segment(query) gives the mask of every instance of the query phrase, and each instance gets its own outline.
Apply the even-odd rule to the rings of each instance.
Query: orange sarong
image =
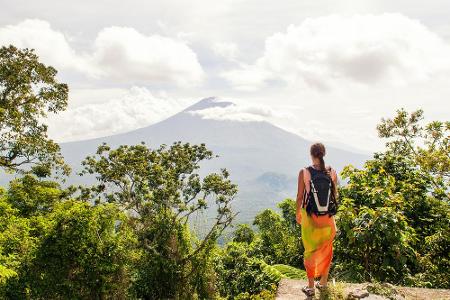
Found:
[[[303,207],[301,210],[301,230],[303,245],[305,250],[304,255],[304,264],[308,278],[318,277],[324,274],[330,266],[333,254],[333,241],[336,234],[336,226],[334,217],[324,216],[317,216],[313,214],[309,216]]]

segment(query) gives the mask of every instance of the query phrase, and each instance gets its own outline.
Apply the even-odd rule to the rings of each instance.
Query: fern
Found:
[[[287,265],[281,264],[269,265],[263,261],[261,261],[261,264],[263,272],[267,274],[272,280],[278,281],[282,278],[297,279],[306,279],[306,272],[303,270]]]
[[[284,275],[278,270],[272,266],[263,261],[261,261],[261,263],[262,271],[270,277],[273,281],[277,282],[282,278],[287,277]]]
[[[271,266],[273,268],[283,275],[283,277],[289,278],[292,279],[305,279],[307,278],[306,273],[305,271],[288,265],[280,264],[276,264]]]

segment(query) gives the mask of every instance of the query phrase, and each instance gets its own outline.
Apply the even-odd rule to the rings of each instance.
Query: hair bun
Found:
[[[319,159],[324,157],[326,153],[325,146],[321,143],[316,143],[312,145],[311,144],[310,153],[313,157],[319,158]]]

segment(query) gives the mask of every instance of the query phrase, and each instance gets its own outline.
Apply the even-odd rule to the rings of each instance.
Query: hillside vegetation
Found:
[[[32,50],[21,50],[12,46],[0,48],[0,166],[4,172],[16,173],[18,177],[0,190],[0,298],[12,299],[273,299],[281,278],[304,278],[301,232],[295,218],[296,204],[291,198],[280,201],[278,211],[267,209],[259,213],[251,224],[233,224],[236,214],[231,208],[238,189],[226,169],[199,176],[201,163],[216,157],[204,144],[194,145],[179,142],[150,149],[146,144],[124,145],[113,148],[105,144],[99,145],[96,152],[85,158],[80,176],[90,174],[97,178],[96,185],[62,188],[61,183],[70,171],[59,152],[59,146],[47,137],[46,114],[64,110],[67,104],[68,86],[55,80],[56,70],[41,64]],[[331,277],[348,282],[389,282],[396,285],[450,289],[450,219],[449,196],[450,156],[450,122],[433,122],[423,125],[421,110],[410,113],[400,109],[394,118],[382,120],[378,127],[379,136],[387,140],[385,151],[376,154],[360,169],[347,165],[341,175],[347,183],[339,188],[339,210],[336,220],[339,231],[336,237]],[[202,214],[212,207],[216,209],[215,216],[201,236],[189,227],[190,219]],[[233,233],[222,247],[217,244],[225,229],[234,226]]]

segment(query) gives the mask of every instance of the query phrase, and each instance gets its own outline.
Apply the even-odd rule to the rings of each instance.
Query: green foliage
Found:
[[[175,229],[167,222],[167,218],[163,217],[153,221],[146,230],[139,231],[139,239],[143,244],[143,254],[136,265],[136,278],[133,289],[136,295],[141,298],[142,294],[151,299],[157,299],[164,295],[164,297],[173,298],[180,294],[191,292],[196,292],[191,290],[192,286],[189,283],[187,276],[193,266],[188,263],[181,264],[180,260],[190,254],[192,250],[190,236],[187,226],[180,225]],[[201,276],[201,273],[196,275]]]
[[[68,86],[56,80],[57,71],[50,66],[46,66],[38,61],[38,57],[33,50],[25,49],[21,50],[13,46],[6,47],[2,46],[0,50],[0,145],[2,150],[0,154],[0,166],[9,171],[23,171],[24,165],[31,165],[31,170],[41,176],[47,176],[53,168],[58,168],[67,174],[70,169],[64,163],[57,144],[47,137],[47,126],[40,121],[50,113],[56,113],[65,109],[67,105],[68,93]]]
[[[303,249],[301,245],[299,225],[295,222],[295,215],[296,209],[294,200],[286,199],[279,204],[281,214],[271,210],[265,210],[256,216],[254,223],[259,229],[256,233],[247,225],[241,224],[234,233],[233,241],[228,243],[215,260],[218,277],[218,290],[222,296],[239,299],[267,299],[260,295],[267,295],[268,299],[274,299],[274,288],[282,277],[297,279],[306,279],[305,271],[287,264],[297,265],[302,264]]]
[[[402,156],[412,161],[412,163],[425,173],[431,175],[431,182],[433,186],[433,193],[438,197],[444,197],[450,201],[449,186],[450,188],[450,121],[443,122],[439,121],[434,121],[427,124],[421,124],[423,117],[423,111],[419,110],[415,111],[410,114],[403,109],[397,111],[397,115],[391,119],[383,119],[381,123],[377,126],[378,132],[380,137],[389,139],[386,144],[387,150],[387,154],[391,154],[395,156]]]
[[[2,265],[0,265],[0,284],[4,285],[6,281],[10,278],[17,276],[17,273],[13,270],[9,268]]]
[[[156,299],[169,297],[184,298],[190,295],[202,295],[208,291],[214,292],[208,286],[208,280],[196,280],[211,275],[211,264],[209,254],[216,246],[216,241],[225,228],[229,226],[235,215],[231,210],[231,203],[237,192],[237,186],[229,180],[229,173],[223,168],[220,173],[212,173],[201,178],[198,172],[201,161],[212,159],[214,155],[203,145],[193,145],[177,142],[170,146],[163,145],[157,149],[150,149],[144,144],[132,146],[123,146],[113,149],[106,145],[102,145],[98,148],[97,155],[88,157],[82,162],[85,168],[81,174],[91,173],[97,176],[99,184],[90,188],[80,187],[80,197],[94,199],[99,203],[105,201],[119,205],[124,211],[133,212],[132,221],[139,240],[139,246],[143,251],[143,255],[136,266],[137,272],[133,288],[137,297]],[[188,226],[190,216],[206,211],[210,206],[215,206],[217,213],[212,224],[202,238],[191,236]]]
[[[346,299],[345,294],[344,292],[345,288],[344,284],[340,283],[335,284],[337,285],[329,285],[325,288],[319,292],[318,299],[323,300],[342,300]]]
[[[287,265],[279,264],[274,265],[270,266],[275,269],[283,275],[283,277],[289,278],[292,279],[305,279],[307,278],[306,273],[304,270],[300,269]]]
[[[439,228],[435,234],[425,237],[421,251],[421,255],[418,255],[418,264],[417,273],[405,279],[407,284],[421,287],[435,287],[450,288],[450,259],[449,255],[450,251],[450,238],[448,233],[450,229],[448,225],[445,227]],[[448,215],[446,220],[449,221],[450,215]]]
[[[43,226],[41,220],[35,218],[29,219],[21,217],[18,210],[12,207],[8,200],[6,193],[2,188],[0,198],[0,263],[2,271],[2,276],[0,282],[0,297],[6,298],[6,293],[12,282],[16,281],[19,275],[19,270],[22,265],[26,264],[30,257],[30,254],[36,249]]]
[[[237,229],[233,232],[234,238],[233,236],[233,241],[238,242],[244,242],[248,244],[252,243],[255,237],[255,234],[252,228],[247,224],[239,224]]]
[[[340,189],[341,203],[337,224],[340,231],[337,236],[335,254],[337,264],[334,270],[335,275],[347,280],[360,281],[367,280],[384,281],[417,286],[450,287],[449,258],[450,252],[448,234],[450,227],[450,209],[448,199],[448,155],[448,123],[433,122],[424,127],[419,122],[423,116],[420,110],[409,115],[401,109],[393,120],[383,120],[378,129],[381,137],[390,138],[386,152],[376,154],[372,160],[367,161],[363,169],[358,170],[350,166],[343,171],[342,175],[349,183]],[[432,167],[435,162],[438,167]]]
[[[124,298],[129,282],[129,278],[126,274],[130,272],[129,267],[129,262],[133,257],[133,250],[136,239],[133,233],[127,225],[125,216],[113,205],[102,205],[92,206],[86,203],[67,201],[56,206],[51,218],[53,225],[42,241],[31,266],[32,273],[37,276],[32,279],[35,283],[38,294],[49,297],[65,296],[84,298],[104,298],[105,296],[113,298]]]
[[[273,289],[273,285],[278,283],[282,275],[275,269],[270,267],[262,260],[253,256],[252,251],[248,244],[244,243],[230,242],[226,246],[222,253],[216,258],[216,272],[219,278],[218,285],[218,289],[221,295],[230,299],[241,297],[241,299],[251,299],[250,296],[259,294],[265,290],[269,290]]]
[[[280,271],[280,270],[273,266],[269,265],[263,261],[262,262],[262,271],[268,275],[273,281],[278,282],[281,278],[288,277]]]
[[[344,278],[349,281],[361,281],[374,279],[395,282],[400,282],[405,275],[410,273],[409,266],[414,259],[415,255],[411,245],[414,238],[414,231],[407,223],[404,216],[392,207],[382,207],[374,209],[363,207],[359,209],[355,209],[351,200],[343,201],[341,216],[340,214],[338,224],[341,231],[335,243],[335,251],[338,264],[335,271],[339,276]]]
[[[258,214],[255,218],[254,223],[259,229],[259,236],[254,242],[255,253],[265,260],[268,264],[285,264],[297,267],[303,266],[303,247],[301,241],[301,233],[300,226],[296,223],[295,214],[295,201],[291,199],[287,199],[278,204],[282,211],[281,215],[272,210],[268,209]]]
[[[388,299],[399,299],[396,296],[397,292],[393,286],[389,284],[374,282],[376,283],[372,283],[367,286],[367,291],[371,293],[383,296],[387,298]]]
[[[8,191],[8,201],[19,213],[23,217],[27,217],[48,212],[52,210],[54,204],[60,201],[64,196],[64,194],[57,182],[40,180],[32,175],[28,174],[23,177],[11,181]]]
[[[23,260],[16,270],[18,276],[6,282],[6,296],[13,298],[45,298],[98,299],[106,297],[117,298],[124,298],[129,284],[129,272],[130,260],[134,257],[133,250],[136,239],[126,224],[124,215],[111,205],[105,205],[91,206],[90,204],[76,201],[68,201],[54,205],[54,210],[45,217],[38,217],[42,225],[39,235],[33,233],[33,228],[28,228],[28,233],[32,236],[21,236],[20,243],[35,236],[33,247],[24,253],[20,253]]]
[[[250,294],[247,292],[242,293],[235,297],[234,299],[247,300],[271,300],[275,299],[276,291],[276,285],[272,284],[269,288],[264,290],[257,294]]]

